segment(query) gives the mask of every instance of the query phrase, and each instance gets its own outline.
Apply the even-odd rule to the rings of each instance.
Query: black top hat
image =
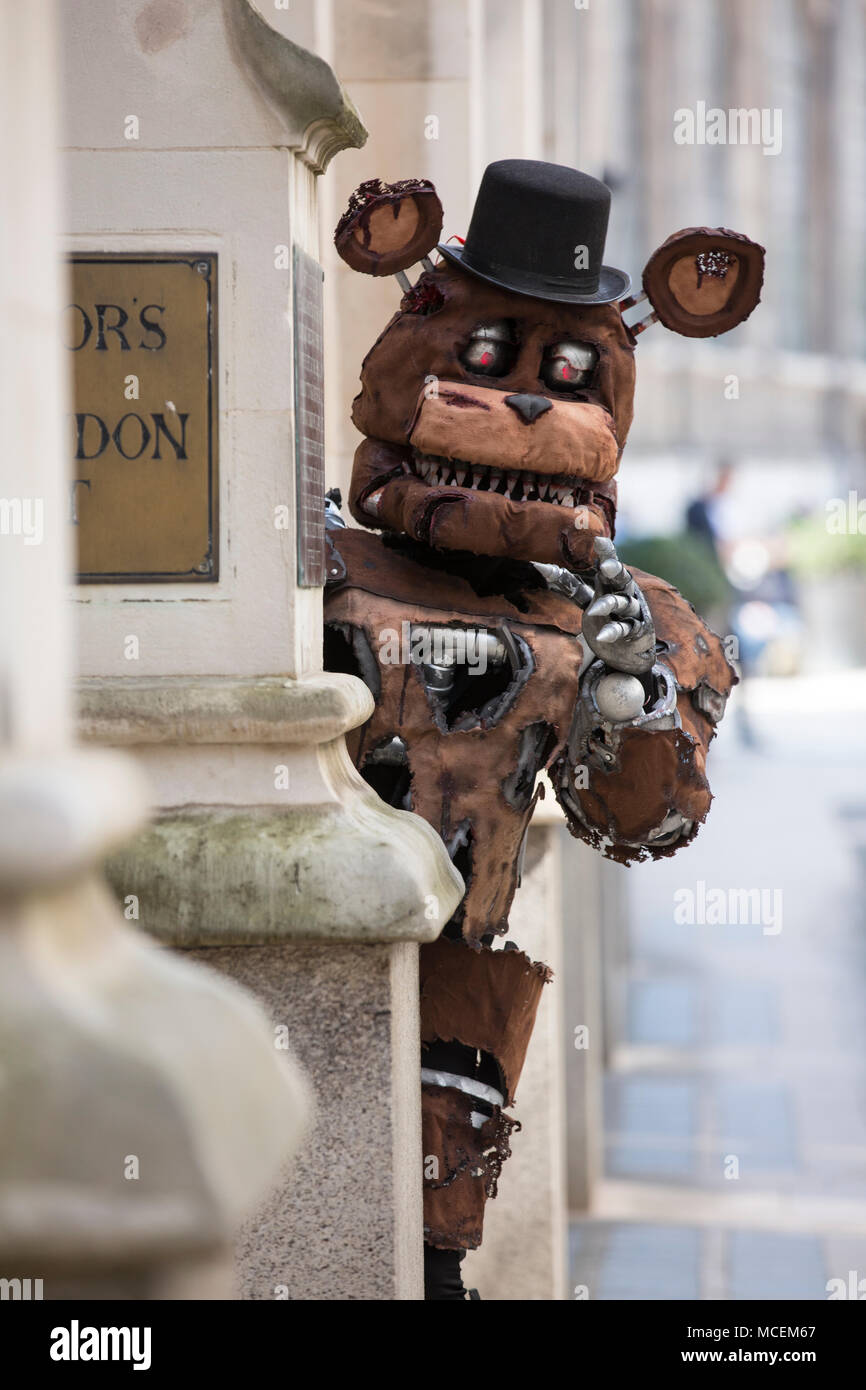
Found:
[[[529,160],[501,160],[488,166],[482,179],[464,246],[438,245],[439,253],[480,278],[507,289],[539,299],[603,305],[623,298],[630,289],[630,277],[624,272],[602,264],[611,198],[609,187],[593,177],[564,166]]]

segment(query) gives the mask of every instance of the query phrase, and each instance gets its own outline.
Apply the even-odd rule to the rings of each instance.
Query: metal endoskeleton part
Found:
[[[594,695],[596,706],[603,718],[615,723],[627,722],[639,717],[643,710],[646,699],[644,688],[641,682],[637,677],[618,670],[612,670],[605,673],[595,686]]]
[[[471,672],[476,665],[482,670],[503,665],[509,660],[509,648],[500,636],[481,628],[440,625],[424,625],[412,624],[410,630],[410,647],[413,663],[419,666],[427,691],[432,695],[447,699],[453,691],[458,668],[462,667]],[[414,654],[419,648],[433,653],[435,659],[431,662],[416,660]]]
[[[677,687],[672,672],[660,661],[653,666],[650,674],[655,696],[647,709],[642,702],[639,709],[623,718],[611,717],[611,709],[622,708],[626,701],[617,694],[623,687],[628,695],[631,691],[631,682],[638,686],[643,697],[643,688],[638,680],[626,673],[610,670],[603,661],[595,661],[583,676],[580,694],[568,743],[570,759],[576,764],[583,764],[596,753],[604,764],[614,764],[619,733],[626,728],[672,729],[682,727],[677,707]]]
[[[436,657],[436,665],[445,667],[458,664],[460,642],[454,643],[455,635],[461,638],[464,652],[479,656],[483,654],[486,665],[500,664],[508,660],[509,650],[502,636],[481,628],[444,625],[426,625],[412,624],[410,628],[410,645],[414,649],[416,639],[428,645]]]
[[[398,736],[394,736],[389,740],[377,746],[368,754],[366,762],[375,765],[402,766],[408,763],[407,746],[404,740]]]
[[[655,657],[656,637],[653,617],[645,595],[631,573],[620,561],[610,540],[599,536],[593,544],[598,564],[594,591],[589,585],[582,585],[576,601],[584,608],[582,635],[597,657],[612,669],[636,676],[643,675],[651,669]]]
[[[501,1091],[481,1081],[458,1074],[422,1067],[421,1072],[421,1085],[431,1085],[452,1088],[489,1105],[501,1108],[504,1104],[504,1097]],[[471,1111],[472,1128],[480,1128],[490,1116],[479,1111]]]
[[[574,573],[558,565],[539,562],[533,562],[533,568],[540,573],[545,580],[548,589],[552,592],[558,593],[577,601],[587,587]]]
[[[646,843],[659,848],[672,845],[681,838],[686,837],[691,834],[694,823],[677,812],[670,812],[661,825],[646,835]]]
[[[347,524],[341,513],[339,499],[332,492],[326,496],[325,507],[325,525],[327,530],[341,529],[345,529]]]
[[[495,724],[513,703],[534,669],[532,655],[524,640],[502,625],[494,631],[485,628],[442,624],[412,624],[410,628],[410,659],[420,672],[425,691],[438,712],[437,719],[448,722],[453,701],[457,701],[455,719],[468,722],[482,718],[487,726]],[[432,654],[433,660],[423,660],[420,654]]]
[[[705,684],[700,684],[692,693],[692,700],[697,709],[714,725],[718,724],[724,716],[728,697]]]
[[[570,812],[589,829],[577,790],[583,785],[582,778],[588,767],[596,766],[614,774],[619,768],[619,752],[624,731],[632,729],[678,730],[683,726],[677,706],[677,687],[674,675],[664,663],[656,662],[650,674],[654,695],[647,708],[642,683],[627,673],[609,669],[603,661],[596,661],[585,674],[581,683],[581,695],[568,745],[568,760],[571,770],[571,786],[562,786],[562,794]],[[661,851],[689,838],[695,829],[695,820],[676,809],[669,809],[655,826],[642,833],[640,839],[621,836],[623,846]],[[601,833],[599,843],[610,845],[613,841]]]
[[[571,771],[570,785],[564,784],[560,790],[569,810],[583,825],[589,827],[576,792],[587,769],[596,766],[609,773],[617,771],[620,740],[625,729],[656,730],[682,728],[677,706],[677,687],[672,672],[663,664],[657,661],[650,674],[655,696],[649,708],[640,707],[624,719],[610,718],[611,708],[621,708],[625,702],[615,693],[620,689],[633,696],[632,683],[639,690],[642,703],[645,694],[641,683],[627,673],[611,670],[601,661],[595,661],[582,679],[580,696],[568,742],[567,763]],[[623,843],[639,848],[650,845],[657,849],[665,848],[693,830],[693,822],[671,810],[659,825],[638,841],[623,837]]]

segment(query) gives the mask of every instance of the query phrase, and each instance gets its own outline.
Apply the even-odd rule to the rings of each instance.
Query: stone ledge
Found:
[[[110,883],[122,899],[133,893],[139,900],[140,924],[149,934],[176,947],[255,945],[306,939],[361,943],[434,940],[461,900],[464,885],[430,826],[418,817],[383,806],[372,793],[343,806],[275,808],[187,807],[164,813],[127,848],[113,855],[105,866]]]
[[[320,673],[296,681],[278,677],[211,677],[87,678],[77,683],[80,740],[114,747],[147,744],[320,744],[336,738],[369,719],[374,707],[368,687],[351,675]]]
[[[288,145],[316,174],[323,174],[332,157],[341,149],[364,146],[367,132],[358,114],[331,68],[323,59],[293,42],[273,28],[250,0],[224,0],[227,27],[258,86],[285,121],[289,130],[301,129],[302,135]]]

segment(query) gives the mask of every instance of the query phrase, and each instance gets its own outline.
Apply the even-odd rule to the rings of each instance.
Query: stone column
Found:
[[[316,292],[320,284],[317,179],[337,151],[364,143],[365,130],[328,65],[289,36],[293,14],[253,0],[205,0],[194,7],[91,0],[66,12],[71,250],[128,254],[196,252],[214,256],[218,310],[219,578],[206,583],[132,581],[81,586],[76,592],[81,650],[80,727],[86,741],[130,750],[149,777],[156,816],[150,829],[109,861],[109,879],[123,900],[134,902],[143,927],[160,941],[198,956],[254,989],[271,1013],[276,1054],[287,1044],[304,1056],[316,1083],[318,1128],[303,1156],[302,1187],[287,1182],[247,1229],[239,1250],[242,1294],[247,1298],[417,1298],[422,1294],[417,983],[417,944],[435,937],[459,901],[463,886],[438,837],[422,820],[386,807],[354,771],[343,736],[371,714],[367,687],[350,675],[323,675],[321,579],[298,565],[305,505],[324,521],[324,483],[305,443],[317,429]],[[105,80],[81,92],[76,74],[96,64]],[[128,140],[122,112],[136,115],[138,139]]]
[[[248,984],[262,997],[277,1030],[290,1028],[293,1049],[315,1085],[317,1115],[314,1133],[287,1177],[244,1226],[236,1251],[242,1297],[249,1299],[343,1300],[419,1300],[423,1295],[423,1241],[419,1091],[418,948],[415,940],[336,943],[330,939],[285,939],[259,947],[203,949],[189,954]]]
[[[0,386],[5,436],[0,471],[0,931],[0,1274],[11,1281],[42,1280],[42,1297],[228,1297],[233,1289],[228,1254],[231,1231],[277,1175],[303,1135],[308,1090],[290,1056],[276,1053],[262,1012],[244,991],[159,949],[127,927],[98,873],[99,861],[137,828],[147,799],[143,779],[132,762],[115,754],[75,749],[70,740],[69,611],[63,595],[69,561],[67,469],[63,417],[68,395],[57,327],[65,298],[60,274],[54,6],[42,0],[27,6],[2,0],[0,12],[0,167],[6,201],[0,245]]]
[[[418,1298],[422,1292],[418,944],[436,937],[463,890],[440,842],[426,821],[385,807],[349,762],[342,734],[368,716],[373,703],[365,687],[349,676],[327,675],[310,682],[157,680],[130,689],[120,682],[84,682],[80,723],[87,739],[132,747],[149,775],[161,812],[148,832],[109,861],[109,877],[119,896],[137,900],[145,929],[250,986],[266,1004],[274,1027],[275,1046],[290,1044],[313,1078],[317,1097],[317,1131],[290,1179],[246,1229],[239,1255],[243,1296],[258,1299]],[[201,802],[206,767],[227,766],[219,804]],[[293,805],[284,791],[261,792],[274,765],[294,769]]]

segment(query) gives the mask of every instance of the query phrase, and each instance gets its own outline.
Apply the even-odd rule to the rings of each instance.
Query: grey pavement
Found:
[[[571,1225],[571,1281],[599,1299],[824,1299],[829,1279],[866,1279],[866,677],[857,672],[806,680],[756,683],[748,698],[758,747],[745,748],[730,717],[711,752],[711,780],[717,799],[696,843],[672,859],[623,871],[629,905],[627,965],[615,986],[622,991],[624,1036],[614,1039],[605,1081],[606,1173],[591,1215]],[[699,896],[721,888],[726,916],[748,900],[751,910],[747,922],[677,922],[674,909],[684,888]],[[730,890],[766,890],[761,903]]]

